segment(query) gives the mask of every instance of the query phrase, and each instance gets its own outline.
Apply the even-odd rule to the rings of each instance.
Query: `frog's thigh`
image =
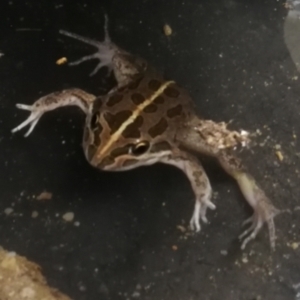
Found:
[[[179,150],[176,154],[166,158],[163,162],[177,167],[183,171],[189,179],[196,197],[194,212],[192,217],[190,223],[191,228],[197,231],[201,230],[199,222],[200,218],[203,222],[207,223],[206,214],[207,208],[215,209],[215,205],[210,201],[212,193],[211,185],[207,176],[204,169],[199,161],[193,156],[184,152],[179,152]]]

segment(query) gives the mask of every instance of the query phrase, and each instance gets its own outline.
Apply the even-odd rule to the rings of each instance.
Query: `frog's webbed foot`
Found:
[[[27,119],[19,125],[13,129],[12,128],[12,133],[16,132],[20,130],[30,124],[30,128],[29,129],[24,136],[26,137],[29,136],[35,127],[37,123],[43,114],[44,112],[41,110],[40,110],[34,105],[16,104],[16,107],[20,109],[31,111],[31,113]]]
[[[173,152],[173,156],[163,159],[164,163],[176,166],[184,172],[188,177],[193,189],[196,198],[194,210],[192,217],[190,221],[190,225],[191,229],[197,232],[201,231],[200,220],[201,220],[205,223],[207,223],[206,213],[208,208],[212,209],[212,210],[216,208],[214,204],[211,201],[212,191],[209,180],[201,164],[196,158],[191,155],[181,151],[177,150]]]
[[[117,48],[111,41],[108,32],[108,19],[105,15],[105,37],[103,42],[96,41],[79,35],[77,34],[62,30],[58,31],[62,34],[80,41],[93,46],[97,48],[98,50],[96,53],[83,57],[76,61],[69,63],[69,65],[73,66],[78,65],[86,61],[97,59],[100,61],[95,68],[90,74],[90,77],[94,75],[103,67],[107,67],[110,74],[113,69],[113,64],[112,59],[116,52]]]
[[[28,125],[30,125],[29,129],[25,135],[25,137],[29,136],[44,113],[56,109],[56,108],[70,105],[74,105],[80,107],[86,114],[90,107],[90,105],[96,98],[95,96],[87,93],[79,89],[70,89],[59,92],[55,92],[48,95],[42,97],[36,101],[31,105],[20,104],[16,104],[17,108],[24,110],[30,111],[31,113],[27,119],[19,125],[12,130],[13,133],[20,130]]]
[[[210,201],[210,196],[203,197],[198,198],[196,198],[194,210],[192,217],[190,221],[190,226],[191,230],[198,232],[201,230],[200,221],[201,219],[203,222],[204,223],[208,223],[208,221],[206,217],[207,207],[213,210],[217,207]]]
[[[241,234],[239,238],[243,240],[241,248],[244,249],[249,241],[253,240],[257,235],[260,230],[266,222],[268,226],[270,239],[270,244],[273,251],[275,248],[275,238],[276,240],[275,232],[274,217],[280,213],[280,210],[273,206],[273,205],[264,192],[256,183],[252,176],[248,173],[247,173],[240,160],[234,156],[228,153],[224,152],[217,156],[219,160],[224,169],[232,176],[235,178],[245,198],[254,211],[252,217],[248,219],[244,222],[244,225],[250,223],[250,227]]]
[[[274,251],[275,247],[275,238],[276,240],[275,230],[274,217],[280,213],[280,210],[274,207],[270,201],[266,196],[262,190],[258,187],[253,179],[247,174],[242,175],[238,182],[240,182],[240,186],[245,197],[248,202],[254,210],[254,212],[252,216],[243,222],[243,225],[251,224],[239,237],[239,239],[243,240],[241,248],[245,250],[247,243],[255,238],[262,227],[266,223],[268,227],[271,247]]]

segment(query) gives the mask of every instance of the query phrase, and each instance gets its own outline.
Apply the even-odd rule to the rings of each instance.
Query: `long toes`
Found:
[[[34,111],[32,111],[29,117],[23,122],[19,125],[10,131],[13,133],[14,133],[22,129],[28,125],[31,124],[29,129],[27,133],[25,135],[26,137],[31,133],[38,121],[42,115],[42,112]]]
[[[201,229],[200,222],[199,224],[199,219],[196,219],[193,217],[190,222],[190,227],[192,231],[199,232]]]
[[[243,220],[242,226],[244,226],[254,221],[254,216],[253,215],[247,219],[244,221]]]
[[[207,201],[206,203],[205,201],[205,205],[211,209],[214,210],[216,209],[216,207],[211,201]]]
[[[209,208],[205,205],[203,205],[200,211],[200,216],[201,220],[205,223],[208,223],[208,221],[206,217],[207,208]]]
[[[105,66],[105,63],[100,62],[90,74],[89,76],[94,76],[101,68]]]
[[[84,37],[80,35],[70,32],[64,30],[60,30],[59,33],[64,35],[78,40],[84,43],[95,46],[95,47],[99,47],[102,43],[86,37]]]
[[[39,120],[39,118],[36,118],[31,124],[29,129],[24,136],[24,137],[28,137],[33,130]]]
[[[249,241],[254,240],[257,235],[263,224],[264,223],[260,220],[259,220],[256,225],[251,234],[246,238],[244,240],[241,246],[241,249],[244,250]]]
[[[32,114],[29,118],[13,129],[12,130],[13,133],[18,131],[25,127],[29,124],[34,121],[35,118]]]
[[[16,104],[16,107],[20,109],[25,110],[32,111],[33,110],[33,106],[31,105],[20,104]]]
[[[238,238],[241,239],[246,236],[246,235],[252,231],[253,231],[253,230],[255,227],[256,226],[255,223],[252,223],[250,227],[247,229],[241,234],[240,234]]]
[[[94,53],[94,54],[86,56],[83,57],[73,62],[70,62],[69,65],[72,66],[78,65],[86,61],[94,59],[98,59],[99,57],[98,58],[98,53]]]
[[[208,223],[208,221],[205,215],[201,215],[201,219],[204,223]]]

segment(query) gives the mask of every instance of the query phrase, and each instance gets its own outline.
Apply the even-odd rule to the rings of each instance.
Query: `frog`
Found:
[[[191,231],[200,232],[202,223],[208,223],[207,211],[216,209],[216,205],[212,201],[212,189],[210,181],[199,158],[202,155],[209,156],[217,160],[222,168],[236,181],[245,199],[254,212],[243,224],[249,226],[240,234],[241,249],[245,249],[246,245],[257,236],[263,226],[267,224],[271,249],[275,250],[275,230],[274,217],[280,213],[236,154],[237,147],[248,145],[250,140],[249,132],[232,130],[227,127],[229,123],[217,122],[203,118],[197,113],[196,106],[189,91],[173,80],[167,80],[164,75],[143,58],[125,50],[112,41],[108,29],[108,19],[106,15],[104,29],[104,38],[101,42],[64,30],[59,30],[61,34],[80,41],[96,48],[96,52],[68,64],[75,66],[90,60],[98,60],[96,67],[90,75],[95,75],[101,68],[107,68],[108,74],[113,73],[116,83],[114,87],[105,94],[101,95],[95,95],[78,88],[72,88],[54,92],[41,97],[31,105],[23,104],[16,104],[17,108],[31,112],[29,117],[11,131],[14,133],[29,125],[25,138],[29,136],[39,121],[43,114],[61,107],[70,106],[78,106],[86,115],[83,137],[82,147],[88,163],[95,168],[104,171],[126,171],[143,166],[148,166],[158,163],[169,165],[179,168],[187,176],[195,197],[194,211],[189,223]]]

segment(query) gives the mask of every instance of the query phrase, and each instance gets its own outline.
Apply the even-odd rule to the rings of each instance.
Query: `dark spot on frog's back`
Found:
[[[131,82],[128,86],[129,89],[137,89],[140,84],[140,83],[143,78],[144,77],[141,77]]]
[[[117,148],[111,151],[110,156],[114,158],[115,158],[121,155],[128,154],[129,152],[129,147],[127,144],[126,146]]]
[[[115,94],[111,96],[108,100],[106,104],[107,106],[111,107],[119,103],[123,99],[123,95],[121,94]]]
[[[52,93],[52,95],[47,96],[44,101],[45,103],[46,104],[51,105],[49,104],[57,103],[60,95],[60,92],[56,92]]]
[[[180,93],[178,89],[171,87],[167,87],[164,91],[165,95],[172,98],[176,98],[178,97]]]
[[[148,85],[149,89],[153,90],[151,91],[156,91],[160,88],[161,84],[161,82],[157,80],[153,79],[149,81]]]
[[[114,158],[110,156],[106,156],[97,166],[98,168],[102,169],[109,165],[113,164],[114,162]]]
[[[167,116],[170,118],[177,117],[175,116],[180,116],[182,112],[183,108],[182,109],[182,105],[178,104],[178,105],[172,108],[167,111]]]
[[[98,112],[100,109],[103,103],[103,99],[100,97],[99,97],[93,102],[93,106],[92,113]]]
[[[166,151],[171,149],[171,145],[167,142],[166,141],[162,141],[162,142],[157,143],[152,146],[151,148],[151,152],[154,153],[164,151]]]
[[[155,98],[153,102],[156,104],[163,104],[165,100],[162,96],[159,96]]]
[[[157,106],[155,104],[151,104],[147,106],[142,110],[146,113],[153,113],[157,111]]]
[[[151,127],[148,131],[149,135],[153,138],[164,133],[168,126],[168,124],[165,118],[162,118],[158,123]]]
[[[133,93],[131,96],[131,98],[132,102],[136,105],[138,105],[144,102],[145,101],[145,97],[142,94],[138,93]]]
[[[128,138],[140,138],[141,135],[140,132],[139,128],[142,126],[143,122],[144,121],[142,116],[138,116],[134,121],[133,123],[129,124],[126,128],[122,133],[123,137]]]
[[[117,131],[122,124],[132,115],[132,112],[128,110],[123,110],[125,111],[121,111],[115,114],[112,114],[108,112],[105,113],[104,116],[105,119],[111,129],[111,134]]]

